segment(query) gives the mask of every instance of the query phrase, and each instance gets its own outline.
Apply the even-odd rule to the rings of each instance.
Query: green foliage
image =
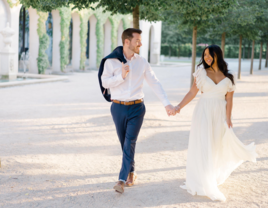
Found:
[[[131,14],[136,5],[140,5],[140,17],[145,20],[155,21],[157,20],[161,20],[164,18],[160,14],[160,10],[162,11],[166,10],[169,5],[166,0],[156,0],[152,1],[144,0],[123,0],[119,1],[111,0],[42,0],[38,1],[28,0],[21,0],[22,4],[28,7],[32,6],[34,8],[43,11],[49,12],[55,9],[62,7],[67,7],[71,6],[73,11],[75,9],[81,10],[84,9],[90,9],[94,10],[99,9],[103,9],[103,13],[111,12],[111,15],[118,14]],[[94,7],[97,3],[97,8]]]
[[[175,45],[170,45],[162,44],[161,47],[161,55],[176,57],[186,57],[190,58],[192,55],[192,44],[188,43],[187,44]],[[234,45],[230,44],[225,46],[225,58],[237,58],[238,56],[239,49],[239,45]],[[242,49],[242,58],[245,59],[250,59],[251,57],[251,45],[249,46],[243,46]],[[203,51],[205,46],[198,46],[197,44],[197,57],[201,57]],[[254,57],[259,57],[260,48],[260,44],[256,44],[255,46]],[[263,45],[263,48],[262,57],[266,57],[266,45]]]
[[[236,0],[200,0],[192,1],[179,0],[175,1],[168,1],[169,5],[167,10],[162,13],[163,18],[170,24],[177,24],[181,29],[190,28],[197,26],[198,30],[202,29],[206,30],[210,24],[210,21],[217,17],[225,17],[227,14],[230,8],[237,4]]]
[[[235,6],[229,8],[226,16],[215,16],[212,20],[207,23],[208,31],[207,29],[207,34],[210,34],[210,37],[217,35],[221,35],[224,31],[229,36],[237,37],[237,40],[241,36],[245,39],[256,40],[260,37],[262,33],[261,31],[263,28],[266,32],[265,25],[268,21],[267,10],[267,0],[238,0]]]
[[[37,61],[38,69],[38,73],[41,74],[45,74],[45,71],[49,65],[48,57],[46,53],[47,52],[45,52],[49,45],[49,38],[46,32],[46,30],[45,23],[48,16],[48,13],[46,13],[38,11],[37,13],[39,17],[38,20],[38,27],[37,31],[39,38],[39,51]]]
[[[168,22],[162,22],[162,29],[161,42],[162,44],[171,45],[179,45],[192,42],[191,41],[191,31],[186,30],[182,30],[176,25],[168,24]]]
[[[80,47],[81,51],[80,56],[80,66],[79,68],[84,70],[85,69],[86,51],[86,43],[87,35],[88,27],[87,29],[88,20],[90,15],[90,11],[86,10],[83,10],[78,12],[80,17]]]
[[[96,28],[97,44],[97,67],[98,67],[103,57],[103,50],[104,44],[103,46],[104,40],[103,42],[104,38],[103,26],[100,15],[95,14],[95,15],[97,19]]]
[[[104,0],[100,0],[98,6],[104,8],[104,11],[110,11],[112,15],[117,14],[128,14],[132,13],[134,8],[138,5],[140,6],[140,15],[141,13],[143,19],[148,20],[152,20],[153,18],[153,21],[161,19],[160,18],[160,10],[163,10],[167,4],[167,0],[156,0],[152,1],[144,0],[124,0],[118,1]]]
[[[40,0],[20,0],[20,3],[29,8],[30,7],[31,7],[38,10],[39,11],[47,12],[51,12],[54,8],[55,9],[63,7],[68,7],[73,3],[71,2],[75,2],[75,0]]]
[[[85,67],[86,53],[85,55],[86,49],[87,29],[87,23],[92,14],[93,15],[95,16],[97,20],[96,28],[97,46],[97,66],[99,65],[103,57],[104,39],[104,35],[103,26],[108,18],[109,22],[110,20],[112,30],[111,31],[111,40],[112,38],[111,50],[113,50],[117,45],[117,31],[120,21],[121,20],[122,20],[126,27],[131,24],[130,23],[131,19],[130,16],[122,15],[119,14],[111,16],[111,13],[109,12],[104,13],[103,9],[99,8],[100,9],[84,9],[80,11],[76,9],[73,11],[78,13],[80,16],[80,40],[81,52],[80,65],[80,69],[84,69]]]
[[[45,74],[45,71],[49,65],[49,62],[47,54],[45,52],[49,45],[49,38],[47,34],[44,34],[40,37],[39,35],[39,52],[37,60],[38,69],[38,73],[41,74]]]
[[[60,63],[61,71],[65,71],[64,70],[66,66],[69,62],[69,29],[71,17],[71,9],[67,7],[60,7],[62,8],[58,8],[61,19],[60,25],[61,27],[61,32],[60,51]]]
[[[259,31],[254,28],[255,26],[256,18],[261,14],[258,9],[258,5],[256,4],[258,0],[254,1],[254,3],[250,0],[240,0],[240,4],[235,7],[231,9],[229,9],[228,15],[225,19],[224,21],[228,20],[227,21],[228,23],[229,24],[224,27],[225,29],[224,33],[225,32],[229,33],[233,35],[241,36],[244,38],[250,39],[252,40],[257,38],[259,34]]]
[[[10,8],[14,8],[12,7],[17,6],[21,3],[19,2],[21,1],[17,0],[14,4],[12,0],[7,0],[8,5],[9,3]]]
[[[129,25],[125,18],[122,19],[123,25],[123,29],[125,30],[130,27],[130,22]]]
[[[13,6],[13,4],[12,0],[7,0],[8,5],[9,3],[10,8],[14,7]]]
[[[115,47],[116,49],[117,44],[117,28],[115,27],[115,23],[113,18],[110,17],[108,18],[111,24],[112,29],[111,30],[111,39],[112,43],[111,46],[111,50],[112,52]]]

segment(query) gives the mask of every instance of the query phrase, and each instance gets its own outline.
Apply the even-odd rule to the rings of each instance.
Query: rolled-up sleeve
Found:
[[[101,77],[102,82],[102,86],[105,88],[112,88],[117,86],[124,82],[124,79],[122,77],[122,73],[120,73],[116,75],[114,75],[114,71],[113,66],[110,60],[109,59],[105,61],[103,73]]]
[[[157,78],[154,72],[149,64],[150,63],[147,63],[145,71],[145,79],[148,84],[149,85],[160,100],[164,106],[170,105],[170,103],[164,90],[161,84]]]

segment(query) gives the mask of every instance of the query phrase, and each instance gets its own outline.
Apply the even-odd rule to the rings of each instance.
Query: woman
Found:
[[[194,78],[194,83],[190,90],[176,108],[177,113],[193,99],[200,89],[202,94],[195,108],[192,120],[188,149],[186,173],[186,180],[185,185],[181,187],[193,195],[207,196],[213,200],[226,201],[225,197],[217,187],[224,182],[235,168],[236,168],[245,160],[256,162],[256,156],[254,143],[247,146],[243,145],[233,132],[231,117],[234,89],[236,88],[235,77],[231,74],[227,68],[227,64],[224,60],[220,47],[216,45],[212,45],[205,48],[199,65],[197,71],[193,74]]]

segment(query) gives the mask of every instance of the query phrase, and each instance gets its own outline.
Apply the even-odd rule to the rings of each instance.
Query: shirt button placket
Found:
[[[129,90],[128,94],[129,92],[129,98],[131,95],[131,88],[132,76],[132,72],[131,61],[129,61],[129,70],[130,70],[129,74],[130,72],[129,76],[130,74],[129,79],[130,77],[129,82],[129,87],[128,92]]]

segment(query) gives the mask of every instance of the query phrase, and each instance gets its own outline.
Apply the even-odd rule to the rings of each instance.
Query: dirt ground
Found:
[[[173,207],[205,208],[209,207],[268,208],[268,69],[254,70],[254,75],[249,75],[249,62],[243,62],[242,78],[237,84],[237,90],[234,95],[233,119],[234,129],[236,134],[245,145],[255,141],[258,155],[257,163],[246,162],[237,168],[220,188],[227,198],[227,202],[214,202],[206,197],[192,196],[179,187],[185,180],[188,139],[193,110],[199,95],[175,117],[168,117],[162,105],[147,84],[144,85],[146,112],[144,123],[137,142],[135,159],[138,178],[136,185],[130,188],[126,188],[123,195],[114,192],[113,187],[118,178],[122,156],[119,142],[115,131],[115,127],[110,114],[110,104],[103,99],[99,89],[97,78],[97,70],[86,73],[75,73],[69,76],[69,81],[4,88],[0,89],[0,156],[2,164],[0,171],[0,207],[72,207],[111,208],[150,207]],[[153,66],[153,68],[173,105],[178,104],[189,89],[190,84],[190,66],[184,65]],[[236,69],[237,63],[230,62],[229,67]]]

